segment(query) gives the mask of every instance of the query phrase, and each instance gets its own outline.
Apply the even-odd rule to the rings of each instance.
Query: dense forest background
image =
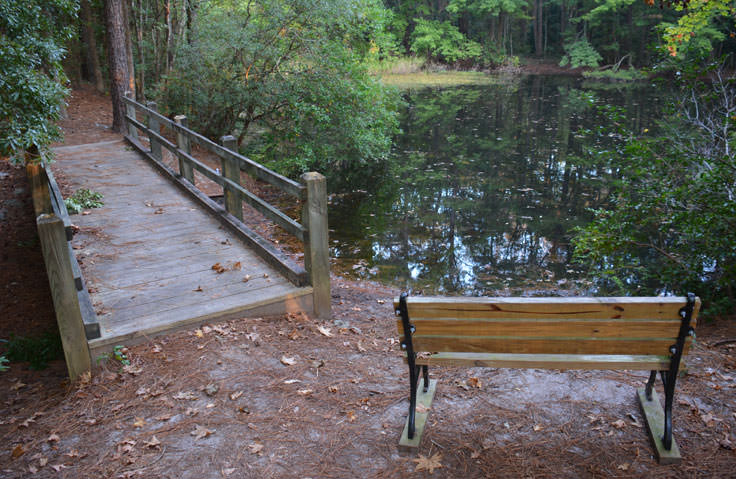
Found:
[[[653,138],[634,131],[609,131],[621,124],[614,118],[605,125],[589,125],[589,131],[621,139],[599,166],[620,172],[611,204],[597,211],[595,220],[574,238],[576,258],[590,267],[591,274],[612,281],[622,291],[642,294],[641,284],[656,284],[655,292],[697,290],[721,311],[733,311],[736,281],[736,84],[733,73],[736,55],[735,0],[684,0],[658,3],[653,0],[305,0],[10,0],[0,2],[0,154],[21,161],[49,157],[48,144],[61,136],[55,122],[61,117],[68,87],[87,82],[110,94],[115,119],[113,130],[122,131],[124,116],[121,98],[128,90],[139,102],[156,101],[163,114],[186,114],[192,127],[213,139],[231,133],[249,156],[291,176],[314,168],[347,185],[370,181],[374,173],[385,168],[398,127],[397,112],[401,104],[401,93],[384,85],[378,73],[455,70],[521,72],[530,65],[543,63],[610,82],[660,76],[674,80],[679,92]]]

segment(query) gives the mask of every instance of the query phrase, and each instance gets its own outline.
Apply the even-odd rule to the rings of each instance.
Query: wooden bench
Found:
[[[435,380],[429,380],[428,365],[505,368],[619,370],[645,370],[652,371],[645,387],[638,390],[638,396],[660,464],[679,461],[679,451],[672,437],[672,409],[675,385],[682,354],[687,353],[701,301],[691,293],[686,297],[471,298],[425,297],[410,297],[405,293],[394,301],[401,342],[409,366],[410,396],[409,414],[400,442],[402,446],[415,447],[419,445],[436,386]],[[653,387],[658,371],[661,375],[665,394],[665,406],[663,411]],[[419,386],[420,368],[424,383]]]

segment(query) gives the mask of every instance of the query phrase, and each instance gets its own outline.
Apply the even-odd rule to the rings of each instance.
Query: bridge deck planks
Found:
[[[102,338],[89,342],[93,351],[102,351],[122,342],[129,344],[137,339],[205,322],[247,314],[276,314],[287,311],[311,310],[311,289],[294,286],[253,252],[194,201],[166,179],[121,140],[117,141],[57,148],[55,170],[60,171],[71,189],[86,188],[103,194],[104,207],[90,210],[88,214],[72,216],[72,222],[80,228],[73,241],[101,326]],[[226,268],[226,272],[218,273],[211,268],[216,262]]]

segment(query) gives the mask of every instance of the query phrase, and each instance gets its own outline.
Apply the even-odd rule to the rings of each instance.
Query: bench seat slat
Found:
[[[411,322],[416,329],[412,337],[428,336],[505,336],[528,337],[566,337],[589,338],[669,338],[673,341],[677,336],[681,320],[590,320],[568,319],[510,320],[473,320],[412,318]],[[402,327],[399,319],[396,324],[400,332]]]
[[[486,297],[478,298],[412,297],[407,302],[409,318],[505,319],[569,318],[584,319],[679,319],[678,312],[686,301],[685,297],[659,297],[555,298],[506,298],[500,297],[492,298]]]
[[[458,352],[544,354],[598,354],[669,355],[669,348],[674,343],[673,339],[585,338],[542,338],[508,337],[434,336],[412,336],[414,351],[419,352]]]
[[[668,370],[671,362],[667,356],[636,355],[583,355],[561,354],[500,354],[478,353],[437,353],[427,357],[420,355],[417,359],[417,365],[432,365],[478,367],[507,368],[556,369],[619,370]]]

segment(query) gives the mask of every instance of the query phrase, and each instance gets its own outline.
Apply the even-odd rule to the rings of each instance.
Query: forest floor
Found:
[[[25,363],[12,363],[0,376],[0,478],[199,478],[556,477],[736,477],[736,320],[705,322],[698,327],[698,342],[687,358],[687,373],[677,383],[674,432],[684,459],[678,466],[657,465],[634,393],[647,377],[645,373],[434,368],[431,372],[439,383],[422,446],[416,453],[401,452],[397,445],[407,411],[408,374],[397,345],[396,325],[391,303],[398,290],[380,285],[333,277],[333,321],[319,322],[302,315],[244,318],[159,337],[126,349],[129,366],[109,358],[100,360],[91,375],[71,385],[65,378],[64,361],[54,361],[43,371],[31,371]],[[2,161],[0,165],[0,218],[3,234],[0,261],[0,334],[32,335],[55,326],[23,170]],[[68,144],[110,139],[108,99],[85,89],[74,91],[65,127]]]

